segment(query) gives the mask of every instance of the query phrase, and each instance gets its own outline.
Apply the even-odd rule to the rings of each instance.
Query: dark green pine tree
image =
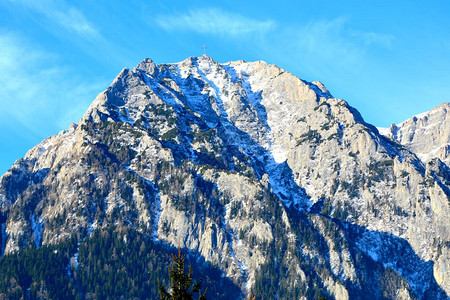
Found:
[[[189,268],[189,273],[185,273],[185,255],[181,255],[181,251],[179,248],[177,257],[173,253],[172,256],[173,261],[171,267],[169,267],[169,276],[171,281],[171,285],[168,292],[160,283],[159,288],[160,299],[165,300],[193,300],[193,294],[200,292],[201,280],[194,284],[192,277],[192,268]],[[206,289],[204,293],[199,295],[199,300],[206,300]]]

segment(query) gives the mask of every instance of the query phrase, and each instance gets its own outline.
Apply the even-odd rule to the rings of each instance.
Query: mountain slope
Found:
[[[449,185],[413,153],[381,135],[344,101],[333,97],[321,83],[304,81],[277,67],[263,62],[246,63],[242,61],[220,64],[207,57],[191,57],[180,63],[156,65],[148,58],[132,70],[124,69],[107,90],[98,95],[82,119],[68,130],[47,139],[31,150],[0,179],[2,253],[10,253],[34,245],[58,244],[74,236],[81,242],[88,241],[94,233],[112,226],[118,230],[133,229],[157,243],[189,249],[190,255],[219,269],[246,295],[254,293],[265,298],[293,299],[302,296],[310,298],[321,293],[339,299],[362,298],[369,293],[376,298],[417,298],[430,297],[445,299],[450,292],[449,271],[449,223],[444,221],[449,217]],[[81,268],[89,262],[80,262]]]

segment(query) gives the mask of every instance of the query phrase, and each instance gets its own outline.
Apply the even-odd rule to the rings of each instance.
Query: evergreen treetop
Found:
[[[165,300],[193,300],[193,294],[200,292],[201,280],[193,284],[192,273],[192,268],[189,268],[189,272],[185,274],[185,255],[181,255],[181,249],[178,249],[178,255],[172,254],[172,258],[173,262],[171,267],[169,267],[169,275],[171,283],[170,288],[168,292],[160,283],[159,286],[160,299]],[[205,292],[199,295],[199,300],[206,300],[206,289]]]

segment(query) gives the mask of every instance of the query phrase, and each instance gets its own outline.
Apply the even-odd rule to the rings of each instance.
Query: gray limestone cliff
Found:
[[[381,132],[388,137],[396,141],[418,155],[425,163],[431,160],[437,158],[443,162],[448,166],[450,165],[450,103],[444,103],[427,112],[414,116],[407,120],[399,124],[392,124],[388,129],[384,128]]]

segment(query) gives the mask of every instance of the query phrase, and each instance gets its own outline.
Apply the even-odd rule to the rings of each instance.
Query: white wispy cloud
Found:
[[[337,18],[335,19],[310,22],[304,26],[300,26],[297,30],[300,35],[297,44],[311,51],[328,52],[338,54],[343,52],[347,53],[364,51],[369,46],[377,45],[386,48],[390,48],[395,38],[392,35],[372,32],[366,32],[353,29],[346,18]]]
[[[316,20],[303,24],[293,24],[277,29],[276,35],[267,35],[261,46],[267,55],[275,56],[277,60],[288,65],[295,61],[298,68],[311,74],[317,74],[317,76],[328,77],[339,76],[343,74],[357,73],[364,69],[374,53],[374,46],[381,51],[389,51],[395,42],[395,36],[382,33],[366,32],[353,26],[348,18],[342,17],[326,20]]]
[[[313,53],[324,58],[333,57],[339,54],[345,54],[351,52],[353,52],[351,43],[345,38],[344,25],[346,21],[342,18],[332,19],[334,20],[325,21],[325,20],[310,22],[305,25],[292,28],[297,33],[293,35],[292,42],[294,46],[299,48],[308,53]]]
[[[389,49],[391,49],[392,45],[395,40],[395,39],[394,35],[371,32],[364,32],[355,30],[351,30],[350,29],[349,34],[354,37],[360,39],[368,46],[375,45]]]
[[[212,34],[233,37],[257,33],[265,33],[276,27],[276,23],[271,20],[258,20],[234,13],[227,12],[220,9],[212,8],[203,8],[205,9],[191,10],[186,13],[178,13],[170,15],[161,15],[156,18],[157,24],[162,28],[169,31],[191,31],[203,34]]]
[[[60,24],[69,30],[74,32],[80,35],[90,37],[97,37],[99,34],[97,30],[86,18],[80,11],[72,7],[68,7],[66,12],[61,10],[49,14],[46,16],[53,19]]]
[[[72,33],[74,33],[86,38],[99,38],[99,32],[91,22],[89,22],[82,12],[73,6],[64,1],[44,0],[9,0],[9,2],[21,5],[25,8],[43,15],[46,19]]]
[[[69,70],[58,64],[58,58],[54,55],[38,49],[35,45],[31,44],[24,39],[14,34],[2,32],[0,36],[0,92],[0,123],[17,123],[27,128],[38,136],[44,131],[54,133],[67,127],[70,123],[78,120],[89,105],[95,95],[100,89],[100,84],[72,76]]]

